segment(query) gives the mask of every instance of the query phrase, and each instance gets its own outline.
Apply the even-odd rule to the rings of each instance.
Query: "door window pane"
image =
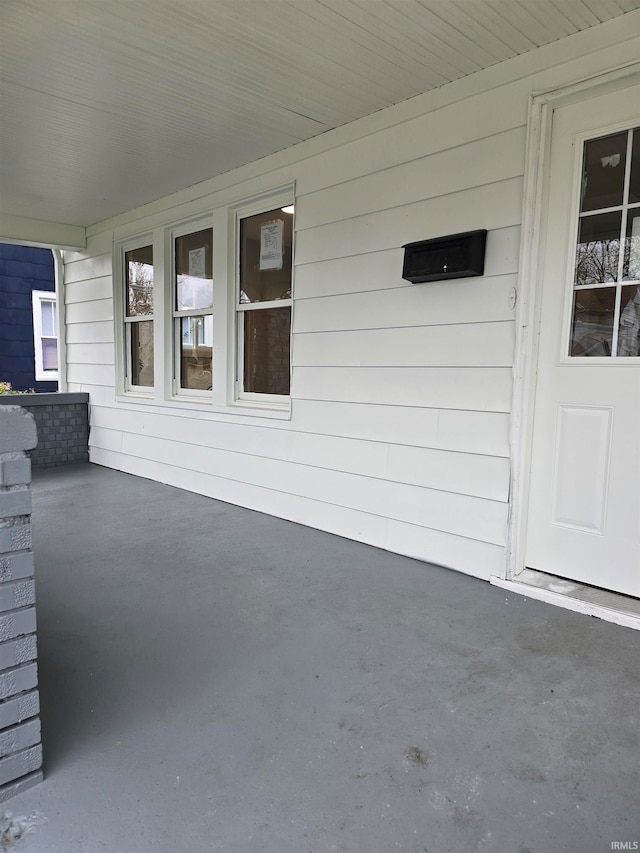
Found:
[[[288,395],[290,390],[290,345],[291,307],[244,312],[244,389],[248,392],[281,395]]]
[[[629,203],[636,203],[640,202],[640,128],[636,128],[633,135],[632,152],[632,159],[630,180]]]
[[[617,351],[616,355],[624,357],[636,357],[640,355],[640,287],[632,285],[622,287],[621,308],[619,326]]]
[[[633,279],[631,280],[640,279],[640,210],[629,210],[628,217],[628,221],[625,244],[625,254],[623,276],[625,280]]]
[[[131,317],[153,315],[153,246],[146,246],[125,252],[126,292],[126,314]]]
[[[620,242],[621,220],[621,212],[608,213],[585,217],[580,220],[580,228],[576,256],[575,286],[616,281],[618,276],[618,265]]]
[[[175,310],[180,311],[185,311],[211,308],[213,304],[213,240],[212,229],[204,229],[175,239],[176,295],[176,301]]]
[[[582,189],[582,212],[622,205],[628,132],[619,133],[585,142]]]
[[[572,356],[588,356],[597,357],[610,356],[612,352],[613,326],[615,307],[616,287],[579,290],[574,292],[573,318],[570,351]]]
[[[129,323],[131,338],[131,383],[135,386],[153,386],[154,378],[153,349],[153,321],[142,321]]]

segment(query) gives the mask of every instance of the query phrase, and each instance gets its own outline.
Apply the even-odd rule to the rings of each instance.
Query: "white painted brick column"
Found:
[[[25,451],[36,446],[36,430],[33,416],[18,406],[1,406],[0,411],[0,803],[42,780],[42,754],[37,683],[36,615],[35,606],[34,573],[31,532],[31,467]]]

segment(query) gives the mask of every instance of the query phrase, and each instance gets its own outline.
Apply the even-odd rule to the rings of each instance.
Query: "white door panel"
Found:
[[[527,567],[631,595],[640,596],[640,292],[640,152],[640,129],[634,134],[629,130],[640,127],[640,85],[634,84],[616,92],[557,109],[553,117],[548,194],[544,218],[540,324],[526,554]]]

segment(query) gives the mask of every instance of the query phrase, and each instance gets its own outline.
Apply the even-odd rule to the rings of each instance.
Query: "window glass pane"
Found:
[[[154,380],[153,349],[153,321],[141,321],[128,324],[131,332],[131,384],[137,386],[153,386]]]
[[[42,335],[49,337],[56,337],[56,328],[55,303],[44,299],[41,303],[42,331]]]
[[[616,281],[618,274],[618,263],[620,243],[621,212],[617,212],[585,217],[580,220],[580,229],[576,259],[575,283],[577,286],[596,283]]]
[[[213,304],[213,260],[212,253],[213,243],[212,229],[206,229],[177,238],[175,242],[176,298],[175,309],[181,311],[210,308]]]
[[[640,355],[640,287],[632,285],[622,287],[621,306],[617,351],[617,356],[636,357]]]
[[[624,279],[640,279],[640,210],[628,210],[628,221],[625,246],[625,252],[623,276]]]
[[[244,390],[248,392],[283,395],[288,395],[290,391],[290,342],[291,308],[287,307],[244,312]]]
[[[180,387],[189,389],[212,390],[212,384],[213,316],[209,315],[202,317],[180,317]]]
[[[261,302],[291,298],[291,279],[293,236],[293,215],[278,208],[261,214],[243,218],[240,223],[240,303]]]
[[[42,339],[42,352],[43,370],[48,371],[48,370],[55,371],[58,369],[57,347],[57,341],[54,337],[53,339]]]
[[[145,246],[125,253],[125,261],[127,300],[126,310],[127,316],[140,316],[153,314],[153,246]]]
[[[632,158],[630,182],[629,203],[635,203],[640,202],[640,128],[636,128],[633,133]]]
[[[611,356],[616,287],[579,290],[574,292],[574,300],[572,334],[570,346],[570,352],[572,356]]]
[[[627,131],[585,142],[582,190],[582,211],[600,209],[622,204],[626,156],[626,149],[628,136]]]

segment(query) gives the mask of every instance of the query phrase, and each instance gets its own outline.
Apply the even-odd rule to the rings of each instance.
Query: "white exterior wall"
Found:
[[[87,252],[65,254],[68,389],[91,393],[91,461],[158,480],[482,577],[505,575],[510,485],[510,436],[517,311],[508,298],[518,282],[529,98],[532,93],[550,90],[635,61],[640,54],[640,15],[635,13],[510,61],[90,229]],[[203,213],[221,211],[257,194],[296,181],[295,251],[291,417],[286,419],[168,403],[116,399],[112,254],[112,242]],[[404,243],[477,228],[488,228],[485,277],[412,285],[401,278]]]

